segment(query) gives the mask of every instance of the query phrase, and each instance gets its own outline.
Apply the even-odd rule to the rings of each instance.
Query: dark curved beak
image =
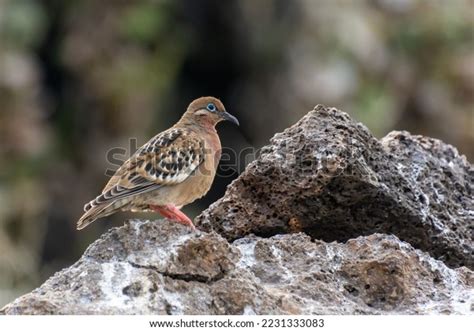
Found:
[[[239,122],[237,118],[229,113],[225,111],[221,113],[221,116],[224,120],[229,121],[239,126]]]

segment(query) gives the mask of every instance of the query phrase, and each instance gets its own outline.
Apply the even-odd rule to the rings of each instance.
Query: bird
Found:
[[[195,229],[192,220],[179,209],[206,195],[213,182],[221,155],[221,143],[215,127],[220,122],[225,120],[239,125],[238,119],[227,111],[221,101],[214,97],[209,96],[198,98],[191,102],[179,121],[170,128],[156,135],[143,145],[127,160],[120,167],[110,179],[103,189],[101,194],[84,206],[84,213],[77,222],[77,229],[81,230],[96,220],[121,211],[144,212],[155,212],[172,221],[177,222]]]

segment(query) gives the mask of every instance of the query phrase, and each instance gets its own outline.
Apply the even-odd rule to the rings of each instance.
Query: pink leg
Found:
[[[172,205],[161,206],[149,205],[150,209],[161,214],[164,217],[173,221],[175,221],[184,225],[190,226],[194,231],[195,227],[191,220],[184,213],[179,210],[176,206]]]

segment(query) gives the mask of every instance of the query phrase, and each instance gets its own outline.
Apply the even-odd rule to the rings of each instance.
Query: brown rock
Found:
[[[111,230],[94,243],[76,264],[57,273],[39,288],[3,308],[2,314],[368,314],[469,313],[473,295],[473,273],[466,268],[453,270],[393,236],[378,234],[349,240],[346,244],[333,242],[313,241],[305,234],[278,235],[268,239],[252,236],[237,240],[231,245],[215,234],[191,233],[185,227],[164,221],[141,221],[137,220]],[[109,257],[104,258],[103,247],[110,247]],[[191,254],[183,256],[185,250]]]
[[[411,135],[406,132],[393,132],[378,142],[362,124],[354,121],[345,113],[333,108],[318,106],[297,123],[271,139],[271,145],[264,147],[259,158],[248,166],[244,173],[230,185],[225,195],[197,218],[198,227],[206,231],[214,230],[231,241],[252,233],[266,238],[275,234],[303,231],[315,239],[344,241],[361,235],[367,235],[378,232],[392,234],[454,267],[465,266],[474,267],[473,219],[474,167],[453,147],[435,139]]]

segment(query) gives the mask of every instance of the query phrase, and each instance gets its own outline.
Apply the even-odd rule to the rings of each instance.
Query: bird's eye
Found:
[[[209,103],[207,106],[207,110],[212,111],[210,112],[214,112],[216,110],[216,106],[212,103]]]

